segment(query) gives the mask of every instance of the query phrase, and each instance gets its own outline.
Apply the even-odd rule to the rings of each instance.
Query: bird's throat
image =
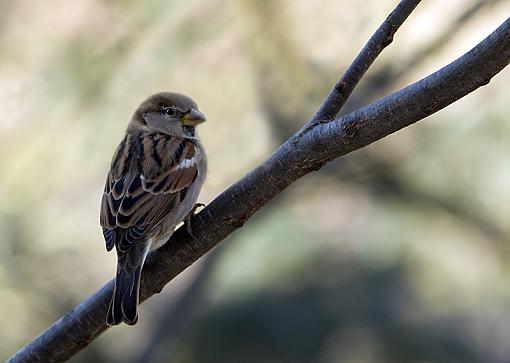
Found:
[[[183,130],[185,135],[194,138],[196,135],[195,130],[195,126],[183,126]]]

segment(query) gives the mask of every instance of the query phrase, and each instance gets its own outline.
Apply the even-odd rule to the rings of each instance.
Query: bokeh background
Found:
[[[111,328],[71,362],[269,362],[273,363],[486,362],[510,362],[510,132],[510,71],[505,69],[490,84],[424,121],[337,161],[293,185],[217,248],[167,286],[162,293],[143,304],[138,326]],[[263,160],[311,116],[336,79],[397,2],[393,0],[353,1],[273,0],[27,1],[1,0],[0,13],[0,359],[5,359],[114,276],[116,256],[106,253],[98,222],[99,203],[110,159],[136,106],[148,95],[161,90],[177,90],[191,95],[210,119],[199,131],[208,151],[210,172],[200,199],[205,204]],[[497,27],[510,13],[510,2],[498,0],[425,1],[415,11],[357,89],[345,111],[351,110],[411,83],[463,54]]]

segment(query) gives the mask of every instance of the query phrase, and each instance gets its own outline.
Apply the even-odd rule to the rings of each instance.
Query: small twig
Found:
[[[392,43],[394,35],[399,28],[421,1],[419,0],[402,0],[379,27],[371,37],[350,65],[337,82],[314,117],[304,127],[301,132],[304,133],[308,131],[317,124],[330,121],[336,117],[356,86],[360,81],[369,68],[380,54],[388,45]]]
[[[436,54],[442,48],[449,44],[448,40],[452,39],[463,27],[464,23],[470,20],[484,8],[489,6],[493,6],[501,0],[478,0],[463,9],[463,12],[459,14],[457,18],[453,19],[442,33],[429,44],[420,49],[408,60],[403,63],[394,73],[390,72],[389,76],[393,79],[402,79],[407,73],[425,60],[432,54]]]

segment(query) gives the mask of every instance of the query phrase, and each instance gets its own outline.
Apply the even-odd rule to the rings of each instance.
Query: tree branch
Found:
[[[343,113],[348,113],[358,108],[363,101],[366,105],[367,100],[373,100],[385,95],[388,90],[394,85],[396,81],[404,79],[409,73],[421,64],[424,64],[430,57],[435,55],[443,49],[448,48],[450,42],[462,29],[466,22],[472,21],[476,14],[489,7],[494,6],[502,0],[478,0],[463,8],[461,13],[456,16],[442,32],[429,43],[424,45],[411,55],[410,58],[401,62],[397,66],[393,64],[387,64],[380,69],[379,72],[375,72],[365,79],[363,87],[356,94],[349,98],[349,102],[343,109]]]
[[[316,123],[329,121],[336,117],[354,89],[369,68],[384,49],[392,43],[394,35],[399,28],[420,2],[422,0],[413,0],[409,1],[401,1],[371,37],[354,60],[335,85],[315,116],[309,123],[309,127],[313,127]]]
[[[487,83],[510,62],[510,18],[473,49],[447,66],[410,86],[358,110],[327,123],[318,123],[310,127],[306,126],[277,149],[268,160],[230,187],[193,218],[191,223],[198,242],[189,237],[183,228],[178,229],[169,242],[150,256],[144,269],[141,294],[142,301],[161,290],[171,280],[243,224],[258,210],[292,183],[307,173],[319,169],[331,160],[363,147],[418,121],[438,111]],[[33,341],[21,349],[7,362],[63,362],[85,347],[106,329],[105,317],[114,282],[110,280],[104,287],[56,322]]]

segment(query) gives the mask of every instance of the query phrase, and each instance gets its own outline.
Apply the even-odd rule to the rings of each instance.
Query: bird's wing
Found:
[[[150,133],[136,136],[130,135],[126,136],[115,153],[107,179],[101,206],[100,220],[108,252],[116,245],[119,252],[127,251],[133,243],[158,224],[167,215],[175,210],[179,205],[198,174],[196,147],[192,140],[182,139],[163,134]]]

